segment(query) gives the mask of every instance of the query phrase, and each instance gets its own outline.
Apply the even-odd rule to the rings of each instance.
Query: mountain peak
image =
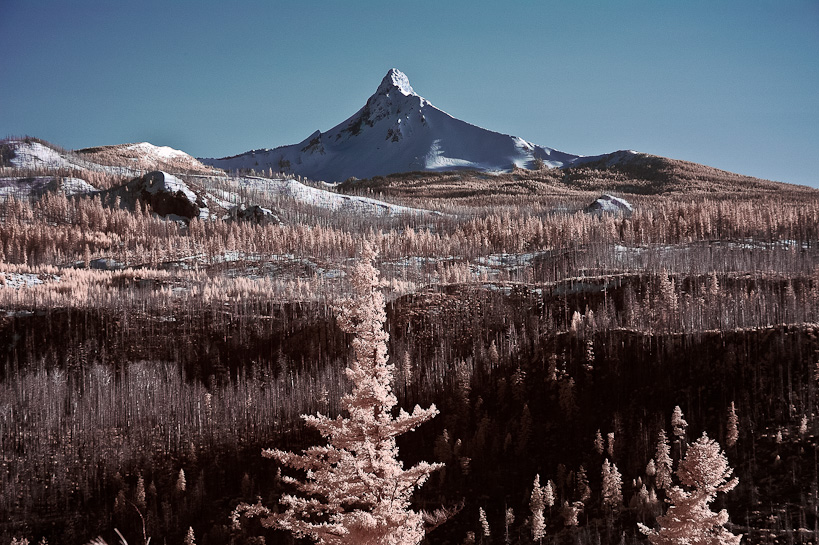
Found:
[[[383,79],[376,92],[376,94],[387,94],[393,90],[397,90],[405,96],[417,96],[410,84],[408,77],[402,72],[395,68],[391,68]]]
[[[561,167],[574,161],[578,156],[535,145],[519,138],[484,129],[455,118],[435,107],[414,91],[407,76],[396,68],[391,68],[383,78],[376,91],[355,114],[329,130],[315,133],[300,143],[269,150],[256,150],[232,157],[206,160],[208,164],[230,169],[269,169],[291,172],[317,180],[340,182],[351,177],[367,178],[401,172],[468,169],[495,172],[535,166]]]

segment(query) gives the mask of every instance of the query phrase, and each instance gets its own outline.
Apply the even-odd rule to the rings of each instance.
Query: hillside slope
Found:
[[[42,172],[58,170],[80,172],[85,171],[127,176],[137,176],[148,171],[161,170],[179,173],[211,174],[217,172],[214,168],[204,165],[187,153],[165,146],[159,146],[146,142],[94,147],[72,151],[66,150],[38,138],[26,137],[21,139],[11,138],[0,141],[0,166]]]

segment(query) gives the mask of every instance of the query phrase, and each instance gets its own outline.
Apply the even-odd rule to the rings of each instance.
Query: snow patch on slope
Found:
[[[14,155],[10,160],[11,166],[22,169],[33,170],[64,170],[104,172],[110,174],[129,176],[135,176],[139,174],[138,170],[126,167],[102,165],[85,159],[72,152],[62,152],[36,141],[30,140],[7,140],[6,144],[13,150]]]
[[[0,201],[4,201],[11,197],[19,200],[38,196],[50,191],[56,191],[61,192],[69,196],[92,193],[98,190],[83,179],[72,177],[36,176],[32,177],[0,177]]]
[[[148,193],[153,194],[164,192],[175,194],[180,191],[191,203],[196,204],[197,198],[196,194],[180,179],[168,173],[160,171],[154,171],[145,176],[145,183],[144,188]]]
[[[248,176],[235,178],[221,177],[197,176],[196,179],[201,181],[207,192],[206,196],[227,210],[248,200],[239,194],[257,194],[273,200],[282,198],[291,199],[299,203],[336,211],[347,211],[354,214],[382,216],[394,216],[404,214],[439,214],[428,210],[401,206],[366,197],[346,195],[306,185],[292,178],[267,178]],[[232,191],[224,187],[226,183],[235,185],[237,191]],[[207,187],[214,182],[219,182],[219,187]]]
[[[366,197],[345,195],[309,186],[301,183],[294,179],[270,179],[251,177],[243,177],[241,180],[243,185],[263,192],[291,198],[298,202],[322,208],[340,211],[347,211],[358,214],[382,216],[386,215],[415,214],[425,214],[431,211],[406,207],[392,204]]]
[[[157,146],[147,142],[143,142],[127,145],[125,149],[134,151],[140,154],[154,157],[165,160],[185,158],[193,158],[185,152],[166,146]]]
[[[13,147],[15,155],[10,159],[11,165],[18,168],[33,169],[48,169],[77,168],[77,165],[66,158],[57,151],[38,142],[10,141],[9,144]]]

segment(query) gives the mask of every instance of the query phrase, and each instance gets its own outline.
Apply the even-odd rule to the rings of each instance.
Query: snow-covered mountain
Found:
[[[445,171],[459,169],[473,169],[487,171],[507,171],[516,166],[530,169],[539,159],[552,168],[566,166],[578,156],[535,145],[521,138],[490,131],[457,119],[437,108],[413,90],[406,75],[396,69],[390,69],[376,91],[361,109],[348,119],[324,133],[317,131],[300,143],[271,149],[254,150],[236,156],[217,159],[199,159],[204,163],[228,170],[246,169],[282,171],[302,175],[314,180],[337,182],[353,177],[363,178],[409,171]]]

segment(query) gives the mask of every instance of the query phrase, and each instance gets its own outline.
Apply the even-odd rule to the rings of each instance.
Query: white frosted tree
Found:
[[[386,317],[383,294],[379,291],[378,272],[373,263],[377,253],[366,243],[358,261],[351,271],[351,280],[354,296],[339,307],[338,322],[342,330],[353,335],[352,346],[355,355],[345,371],[353,390],[342,398],[342,407],[348,415],[334,418],[324,415],[304,416],[307,425],[319,431],[327,440],[327,445],[311,447],[299,454],[274,449],[264,450],[263,455],[307,474],[303,480],[286,476],[282,480],[298,489],[301,495],[284,495],[280,501],[284,512],[276,513],[259,503],[255,505],[240,504],[234,512],[233,519],[237,525],[242,515],[259,517],[263,526],[287,530],[299,537],[308,537],[321,544],[392,545],[414,545],[423,540],[425,533],[423,513],[412,510],[410,506],[411,495],[441,464],[420,463],[406,470],[399,459],[396,438],[434,417],[438,412],[434,405],[426,409],[416,406],[411,414],[403,410],[396,415],[392,414],[397,401],[391,387],[394,370],[387,360],[387,334],[383,327]]]
[[[681,408],[677,405],[674,409],[672,414],[671,421],[673,435],[680,441],[684,439],[688,425],[686,420],[684,418]]]
[[[195,540],[195,536],[194,531],[192,527],[189,527],[189,528],[184,539],[184,545],[196,545]]]
[[[727,511],[712,512],[709,505],[716,497],[718,492],[728,492],[737,486],[738,480],[732,477],[733,471],[718,443],[703,433],[702,437],[690,446],[676,473],[680,481],[688,490],[678,486],[672,486],[667,490],[669,507],[665,514],[657,518],[659,529],[651,529],[639,523],[639,528],[653,545],[739,545],[742,536],[733,534],[724,527],[729,518]]]
[[[504,527],[504,543],[507,545],[511,545],[511,540],[510,529],[515,520],[514,509],[510,507],[505,510]]]
[[[603,439],[602,434],[600,429],[598,429],[595,436],[594,443],[594,448],[598,455],[602,455],[605,449],[605,444]]]
[[[622,477],[616,465],[610,463],[607,458],[602,465],[602,490],[601,494],[604,507],[611,510],[615,510],[619,508],[623,502],[622,489]]]
[[[657,487],[663,489],[668,488],[671,484],[672,460],[670,454],[670,448],[665,430],[660,430],[658,436],[658,440],[655,458],[656,462],[656,473],[655,482]]]
[[[488,538],[491,536],[491,530],[484,510],[481,506],[479,509],[479,522],[481,526],[481,529],[483,537]]]
[[[187,484],[186,481],[186,477],[183,469],[180,469],[177,480],[176,487],[177,492],[182,493],[186,491]]]
[[[540,478],[538,473],[535,478],[529,504],[532,515],[531,520],[532,539],[535,541],[541,541],[545,534],[545,524],[544,511],[546,504],[544,500],[544,491],[540,484]],[[552,496],[552,502],[555,500]]]

